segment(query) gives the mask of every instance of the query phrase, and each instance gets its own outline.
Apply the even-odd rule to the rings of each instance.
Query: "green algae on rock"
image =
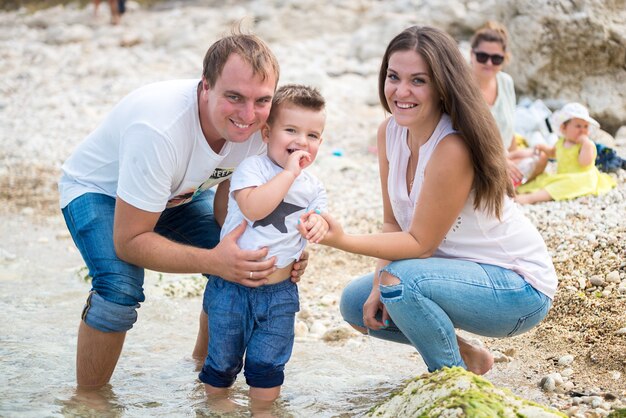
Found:
[[[566,415],[531,401],[518,397],[506,389],[496,387],[484,378],[458,367],[443,369],[433,373],[420,376],[409,381],[404,388],[394,394],[387,400],[368,411],[368,416],[377,417],[503,417],[519,418],[523,417],[534,418],[565,417]]]

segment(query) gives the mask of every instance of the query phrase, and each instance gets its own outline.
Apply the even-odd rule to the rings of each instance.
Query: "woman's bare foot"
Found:
[[[486,348],[477,346],[470,343],[461,337],[457,336],[457,340],[459,345],[460,353],[466,365],[468,370],[478,375],[482,375],[488,372],[492,368],[494,361],[493,355]]]

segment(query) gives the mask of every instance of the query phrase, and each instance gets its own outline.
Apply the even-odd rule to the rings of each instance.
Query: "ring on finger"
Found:
[[[253,275],[253,273],[251,270],[249,274],[249,279],[252,279]]]

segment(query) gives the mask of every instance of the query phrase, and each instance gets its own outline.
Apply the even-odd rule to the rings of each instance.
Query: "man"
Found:
[[[233,34],[215,42],[205,54],[202,80],[173,80],[145,86],[131,93],[116,105],[100,126],[85,139],[65,163],[59,185],[62,211],[71,234],[92,275],[92,288],[82,313],[78,336],[77,359],[77,383],[80,388],[99,388],[109,381],[121,352],[126,333],[138,319],[136,310],[145,299],[142,288],[145,268],[161,272],[214,274],[247,286],[261,286],[274,270],[274,258],[264,260],[268,250],[244,251],[237,246],[237,239],[245,229],[244,223],[219,242],[220,226],[225,217],[230,174],[244,157],[265,153],[265,146],[258,131],[267,119],[279,75],[278,61],[264,42],[252,35]],[[199,332],[193,356],[203,360],[207,349],[206,315],[201,314]],[[294,281],[305,266],[306,260],[293,269]]]

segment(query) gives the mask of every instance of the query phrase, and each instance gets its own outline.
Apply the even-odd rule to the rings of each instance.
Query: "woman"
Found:
[[[497,22],[489,21],[475,32],[470,42],[471,46],[470,62],[474,76],[478,83],[483,97],[489,106],[492,114],[496,121],[504,147],[508,151],[507,162],[510,178],[515,186],[534,178],[544,171],[549,157],[544,153],[540,153],[534,169],[529,173],[523,173],[520,169],[520,162],[531,155],[527,150],[518,150],[514,136],[514,116],[516,101],[513,79],[506,73],[502,71],[502,67],[510,60],[510,53],[508,49],[508,34],[505,27]]]
[[[555,271],[542,238],[532,224],[520,213],[512,200],[513,188],[508,178],[503,146],[493,119],[468,66],[451,37],[439,30],[427,27],[410,27],[394,38],[388,46],[383,58],[379,78],[380,103],[392,115],[380,125],[378,132],[379,164],[383,196],[384,220],[382,234],[348,235],[329,214],[323,214],[331,228],[321,243],[342,250],[379,258],[375,272],[352,281],[342,293],[341,310],[345,320],[358,329],[379,338],[411,344],[420,352],[430,371],[458,365],[478,374],[485,374],[493,365],[493,357],[488,350],[473,346],[455,334],[455,327],[489,337],[512,336],[526,331],[538,324],[548,312],[557,284]]]

